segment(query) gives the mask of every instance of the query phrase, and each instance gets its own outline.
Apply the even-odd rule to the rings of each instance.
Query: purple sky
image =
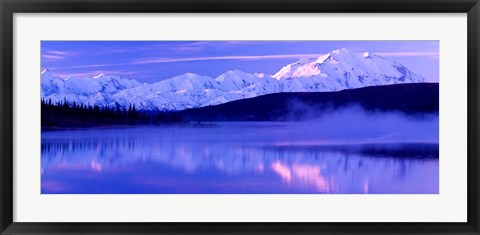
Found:
[[[439,82],[439,41],[434,41],[41,41],[41,69],[49,69],[52,73],[63,77],[76,76],[81,77],[97,75],[101,73],[135,79],[141,82],[151,83],[189,72],[208,76],[215,77],[229,70],[237,69],[251,73],[258,72],[270,74],[274,74],[284,66],[297,61],[302,58],[319,56],[340,48],[348,48],[356,51],[377,53],[388,59],[399,62],[414,72],[425,77],[428,82]]]

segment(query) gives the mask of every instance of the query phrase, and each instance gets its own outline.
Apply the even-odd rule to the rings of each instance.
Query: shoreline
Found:
[[[50,126],[41,126],[41,133],[48,132],[60,131],[83,130],[87,130],[118,129],[136,128],[141,127],[190,127],[207,128],[211,128],[218,127],[218,125],[213,123],[200,123],[186,122],[184,123],[156,124],[152,124],[146,125],[148,124],[130,125],[100,125],[96,126],[76,127],[72,127]]]

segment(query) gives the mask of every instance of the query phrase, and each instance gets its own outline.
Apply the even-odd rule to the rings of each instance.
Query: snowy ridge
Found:
[[[77,104],[104,105],[114,102],[113,95],[121,91],[142,85],[138,81],[122,78],[118,76],[109,76],[101,74],[91,78],[86,78],[70,77],[66,79],[51,74],[49,70],[44,70],[41,74],[41,96],[45,99],[50,99],[54,102],[66,100],[70,103],[76,102]]]
[[[336,91],[370,86],[424,82],[424,78],[412,72],[402,65],[368,52],[359,53],[346,49],[339,49],[317,58],[305,58],[284,67],[272,76],[261,73],[250,74],[239,70],[231,70],[215,78],[188,73],[151,84],[143,84],[135,80],[101,74],[91,78],[80,78],[72,77],[65,79],[52,75],[47,69],[41,73],[41,98],[57,102],[65,100],[69,103],[86,104],[90,105],[127,107],[132,104],[139,110],[174,111],[220,104],[240,99],[256,97],[262,95],[283,92],[313,92]]]

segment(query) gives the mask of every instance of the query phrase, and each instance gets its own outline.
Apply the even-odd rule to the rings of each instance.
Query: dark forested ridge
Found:
[[[167,123],[177,123],[181,121],[177,113],[171,112],[149,112],[137,110],[134,105],[128,107],[123,109],[119,107],[101,107],[96,105],[90,106],[81,104],[63,102],[53,103],[49,100],[42,100],[41,105],[41,122],[42,130],[73,128],[83,128],[105,126],[121,126],[144,125],[153,125]]]
[[[369,111],[395,111],[413,115],[425,113],[438,113],[439,107],[439,83],[418,83],[416,84],[403,84],[369,87],[333,92],[314,92],[280,93],[265,95],[253,98],[239,100],[219,105],[192,109],[176,112],[154,112],[138,111],[134,105],[127,108],[111,107],[87,106],[83,104],[60,102],[55,104],[48,100],[42,100],[41,110],[42,122],[42,130],[61,128],[78,128],[106,126],[154,125],[187,122],[218,121],[268,121],[301,120],[312,113],[318,114],[344,107],[357,105]]]
[[[280,93],[272,94],[246,99],[239,100],[219,105],[186,110],[179,113],[183,120],[198,121],[264,121],[299,120],[313,113],[320,114],[325,111],[329,111],[344,107],[357,105],[369,111],[395,111],[413,115],[425,113],[437,113],[439,109],[439,83],[417,83],[415,84],[403,84],[369,87],[333,92],[314,92]]]

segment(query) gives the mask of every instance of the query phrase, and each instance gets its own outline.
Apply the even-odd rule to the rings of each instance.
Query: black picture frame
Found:
[[[1,97],[0,108],[1,112],[0,173],[0,228],[1,234],[65,234],[69,233],[82,234],[264,234],[424,234],[480,234],[479,199],[480,171],[478,146],[479,122],[479,47],[480,5],[478,0],[315,0],[153,0],[71,0],[0,0],[1,18],[1,61],[0,65],[1,77]],[[22,12],[31,13],[126,13],[130,12],[143,13],[192,13],[196,12],[213,13],[281,13],[285,12],[304,13],[438,13],[460,12],[468,14],[468,161],[468,212],[468,222],[464,223],[33,223],[13,222],[13,135],[13,110],[14,106],[13,93],[13,14]]]

